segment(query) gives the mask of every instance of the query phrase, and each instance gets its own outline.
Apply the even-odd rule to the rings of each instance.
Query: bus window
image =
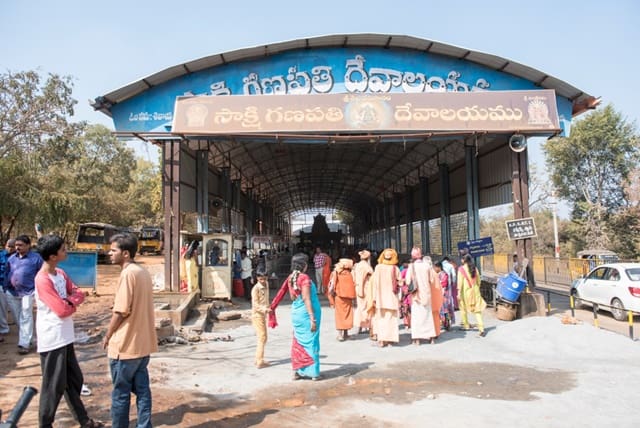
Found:
[[[121,229],[112,225],[104,223],[85,223],[79,225],[76,240],[75,249],[79,251],[90,251],[98,253],[98,259],[104,261],[107,257],[110,246],[110,238],[121,231]]]

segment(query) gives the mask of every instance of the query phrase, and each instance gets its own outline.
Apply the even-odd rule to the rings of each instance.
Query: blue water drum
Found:
[[[515,273],[511,272],[503,277],[499,278],[497,284],[497,292],[504,300],[515,303],[518,300],[519,296],[524,289],[527,284],[527,281],[519,277]]]

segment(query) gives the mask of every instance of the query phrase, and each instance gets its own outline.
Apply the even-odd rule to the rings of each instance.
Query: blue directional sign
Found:
[[[69,251],[67,254],[67,259],[57,265],[65,271],[72,281],[75,284],[79,287],[90,287],[95,289],[97,282],[97,252],[73,252]]]
[[[460,253],[468,253],[473,257],[477,257],[490,255],[494,254],[494,248],[491,236],[475,240],[465,241],[461,241],[456,244]]]

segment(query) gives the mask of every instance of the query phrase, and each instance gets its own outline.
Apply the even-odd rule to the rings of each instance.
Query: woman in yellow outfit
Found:
[[[480,291],[480,283],[481,285],[480,275],[471,256],[467,254],[462,259],[463,264],[458,270],[457,279],[459,308],[461,313],[463,330],[470,330],[467,312],[471,312],[475,315],[480,337],[485,337],[485,333],[482,315],[483,310],[486,308],[486,303],[482,297]]]

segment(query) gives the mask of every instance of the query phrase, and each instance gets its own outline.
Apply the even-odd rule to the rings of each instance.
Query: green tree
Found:
[[[50,139],[56,137],[68,136],[69,128],[68,117],[72,116],[74,112],[73,108],[77,101],[71,97],[72,89],[72,77],[51,74],[45,79],[34,71],[0,73],[0,159],[15,151],[29,153],[38,149]]]
[[[627,122],[612,106],[609,105],[602,109],[591,113],[574,125],[569,138],[554,138],[546,142],[543,147],[546,154],[547,166],[559,196],[571,204],[573,226],[570,232],[580,247],[609,248],[616,239],[616,223],[613,219],[622,210],[628,206],[628,197],[621,183],[627,182],[630,173],[637,165],[639,152],[638,141],[634,125]]]
[[[140,227],[146,225],[161,225],[163,220],[162,213],[162,177],[158,166],[144,159],[138,159],[136,163],[136,168],[132,171],[130,184],[127,192],[124,198],[127,202],[126,204],[127,212],[127,223],[136,227]]]
[[[33,206],[30,199],[33,193],[38,191],[38,182],[34,178],[36,166],[34,159],[37,153],[52,140],[73,136],[79,127],[69,123],[68,119],[73,113],[73,107],[76,102],[71,96],[72,88],[72,78],[49,74],[45,79],[35,71],[15,72],[0,73],[0,202],[0,241],[4,241],[16,228],[16,224],[33,213]]]
[[[29,218],[42,224],[46,230],[73,231],[77,223],[88,221],[99,221],[119,224],[123,211],[124,199],[121,195],[126,194],[129,187],[131,172],[135,167],[135,161],[132,151],[114,137],[108,129],[101,125],[90,125],[77,129],[77,135],[69,139],[55,138],[34,155],[38,166],[32,173],[31,181],[35,184],[29,191],[30,210],[26,214]]]

